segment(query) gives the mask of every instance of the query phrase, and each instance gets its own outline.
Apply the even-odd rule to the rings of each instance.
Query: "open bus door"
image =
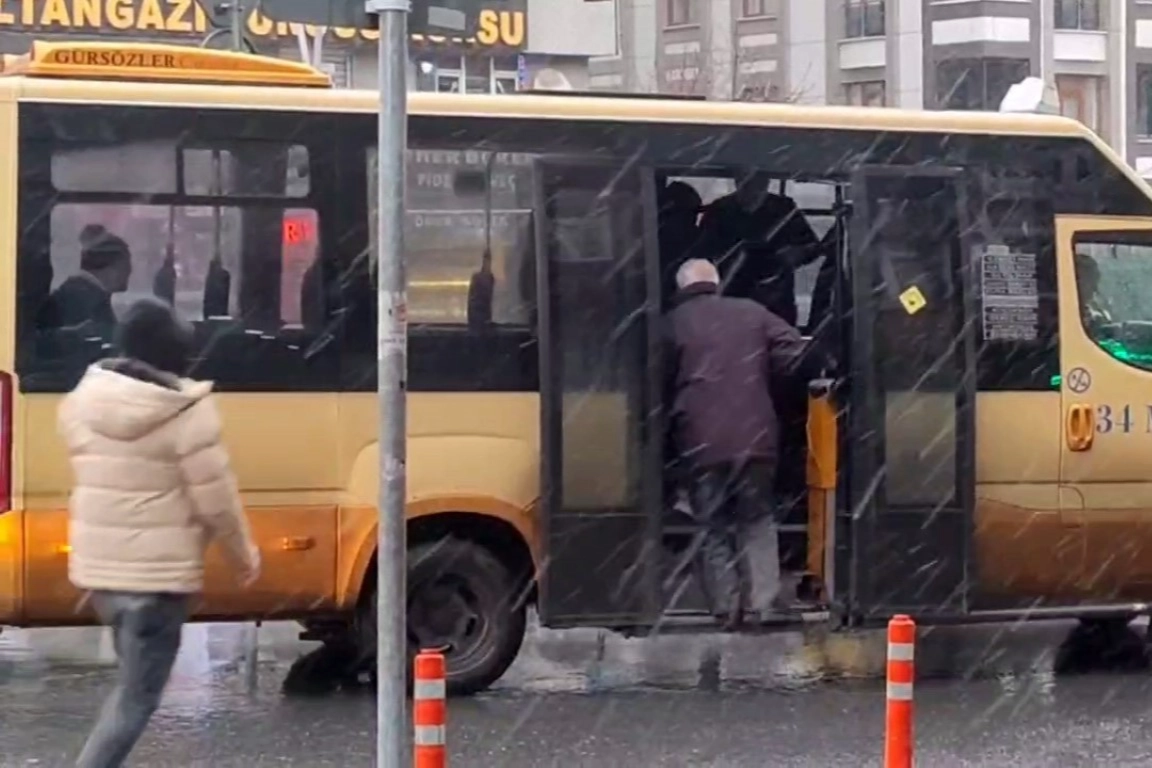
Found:
[[[540,513],[544,551],[538,606],[545,626],[643,627],[654,624],[660,612],[660,524],[662,445],[660,425],[646,421],[659,403],[659,274],[656,268],[654,183],[651,171],[588,161],[552,159],[536,164],[536,245],[542,448]]]
[[[975,581],[972,566],[975,464],[975,334],[977,327],[967,240],[968,203],[960,174],[950,169],[863,167],[853,176],[851,190],[853,209],[850,231],[852,322],[851,345],[846,373],[847,425],[841,446],[847,494],[840,495],[849,547],[840,550],[836,573],[848,576],[836,587],[837,611],[854,621],[870,621],[901,612],[924,617],[964,614],[968,609],[968,590]]]

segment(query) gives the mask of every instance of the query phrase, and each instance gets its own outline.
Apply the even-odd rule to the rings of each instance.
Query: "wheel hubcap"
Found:
[[[410,591],[408,603],[408,626],[409,642],[417,649],[436,649],[451,657],[466,657],[477,650],[487,631],[487,624],[480,609],[479,599],[464,580],[448,575],[414,585]]]

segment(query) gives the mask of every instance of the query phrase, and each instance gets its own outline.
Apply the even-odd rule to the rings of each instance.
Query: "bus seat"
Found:
[[[209,264],[208,270],[206,275],[203,296],[203,314],[204,318],[219,317],[228,317],[230,313],[230,306],[231,274],[223,265],[220,260],[214,258]]]
[[[323,271],[322,259],[318,255],[306,269],[302,277],[300,290],[301,294],[301,322],[305,330],[310,333],[315,334],[323,330],[326,323]]]

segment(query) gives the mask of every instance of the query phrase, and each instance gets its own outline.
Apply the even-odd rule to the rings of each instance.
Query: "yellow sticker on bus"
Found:
[[[252,54],[165,44],[139,43],[135,44],[94,42],[34,42],[28,55],[6,56],[0,61],[0,75],[86,79],[213,83],[220,84],[321,87],[332,87],[330,76],[306,64]]]
[[[910,315],[914,315],[927,305],[927,301],[921,290],[916,286],[911,286],[899,295],[899,299],[905,310]]]

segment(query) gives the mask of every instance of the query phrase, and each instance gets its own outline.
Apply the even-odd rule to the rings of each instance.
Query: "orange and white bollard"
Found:
[[[414,719],[414,768],[443,768],[447,765],[446,746],[446,703],[445,660],[443,654],[435,651],[422,651],[415,657],[414,666],[413,713]]]
[[[890,620],[888,628],[887,667],[887,694],[884,768],[913,768],[913,702],[915,622],[907,615],[897,615]]]

